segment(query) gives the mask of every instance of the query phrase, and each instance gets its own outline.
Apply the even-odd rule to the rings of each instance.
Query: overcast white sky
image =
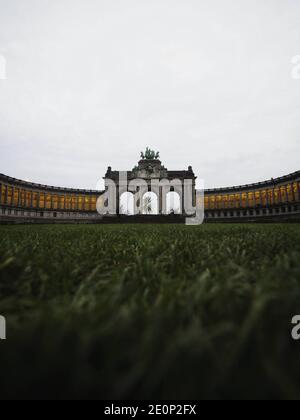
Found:
[[[116,170],[131,169],[139,159],[140,151],[148,146],[160,151],[163,163],[170,169],[184,169],[191,164],[198,176],[205,179],[207,187],[227,186],[258,181],[299,170],[300,140],[300,81],[291,77],[291,57],[300,54],[300,0],[8,0],[0,0],[0,54],[7,60],[7,80],[0,80],[0,172],[19,178],[48,184],[72,187],[95,188],[97,180],[103,176],[109,164]]]

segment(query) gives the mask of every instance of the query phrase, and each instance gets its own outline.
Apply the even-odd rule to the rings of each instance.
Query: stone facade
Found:
[[[176,192],[179,197],[181,205],[181,214],[184,214],[184,182],[189,180],[192,187],[193,205],[195,207],[196,190],[196,177],[191,166],[187,170],[171,171],[164,167],[159,159],[142,159],[134,169],[126,172],[126,177],[129,183],[133,180],[139,179],[145,181],[149,192],[153,192],[157,197],[158,203],[158,215],[167,214],[166,208],[167,200],[166,196],[168,192]],[[116,185],[117,214],[119,214],[119,199],[120,195],[125,192],[130,192],[127,184],[125,188],[121,188],[119,181],[120,179],[120,171],[112,171],[112,167],[109,167],[104,179],[105,181],[112,180]],[[135,214],[140,214],[140,199],[135,200]],[[138,190],[133,191],[133,195],[138,196]]]
[[[205,217],[207,221],[215,221],[238,220],[242,221],[261,220],[300,220],[300,171],[278,178],[262,182],[246,185],[227,188],[213,189],[205,191]]]
[[[96,210],[97,199],[106,191],[97,191],[70,189],[35,184],[19,180],[0,174],[0,222],[34,222],[93,223],[104,222]],[[263,182],[242,186],[205,190],[205,222],[229,221],[267,221],[271,220],[294,221],[300,220],[300,171],[289,175]],[[183,214],[184,190],[175,183],[172,187],[172,181],[180,180],[182,184],[186,180],[191,180],[193,188],[193,198],[195,194],[196,177],[191,166],[187,170],[171,171],[164,167],[159,159],[141,159],[137,166],[127,173],[128,181],[138,178],[145,180],[150,189],[152,180],[161,180],[165,179],[171,182],[170,190],[178,193],[181,203],[181,212]],[[160,186],[155,192],[158,198],[160,216],[165,213],[165,205],[166,201],[163,195],[163,190]],[[118,196],[119,194],[119,171],[114,171],[109,167],[104,179],[116,181]],[[120,221],[119,210],[119,200],[117,200],[118,206],[115,222]],[[135,211],[139,215],[139,207],[136,202]],[[164,220],[171,218],[166,216]]]

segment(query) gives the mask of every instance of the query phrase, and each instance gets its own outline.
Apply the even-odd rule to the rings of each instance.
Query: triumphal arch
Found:
[[[112,181],[115,185],[115,194],[116,214],[120,214],[120,197],[125,191],[134,194],[134,214],[143,214],[142,207],[142,202],[143,196],[147,191],[155,194],[157,198],[158,208],[158,214],[162,215],[167,213],[167,196],[169,192],[173,192],[177,193],[180,199],[180,209],[179,213],[183,215],[191,215],[192,210],[188,210],[187,190],[192,198],[190,205],[190,209],[194,208],[196,204],[196,177],[191,165],[185,170],[169,171],[161,162],[159,153],[147,148],[145,153],[141,153],[141,158],[137,165],[132,170],[124,172],[120,171],[115,171],[109,166],[104,179],[107,190]]]

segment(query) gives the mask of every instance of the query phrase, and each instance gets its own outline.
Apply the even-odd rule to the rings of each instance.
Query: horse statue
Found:
[[[150,149],[148,146],[145,153],[143,152],[141,152],[141,158],[144,160],[156,160],[160,158],[160,153]]]

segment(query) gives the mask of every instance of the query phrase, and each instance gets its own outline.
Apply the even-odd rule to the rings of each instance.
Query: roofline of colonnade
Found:
[[[260,189],[269,187],[273,187],[280,184],[291,182],[295,181],[300,179],[300,170],[285,176],[279,177],[265,181],[237,186],[220,188],[210,189],[206,189],[204,193],[227,193],[240,191],[244,191],[256,189]],[[30,182],[18,179],[2,174],[0,174],[0,182],[1,180],[10,184],[25,188],[29,188],[39,190],[45,190],[55,192],[66,192],[84,194],[95,194],[104,193],[104,190],[97,190],[79,189],[59,187],[52,186],[35,183]]]

